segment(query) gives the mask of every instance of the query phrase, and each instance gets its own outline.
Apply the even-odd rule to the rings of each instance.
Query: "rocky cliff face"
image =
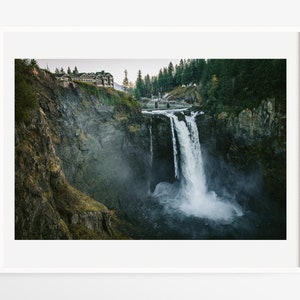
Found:
[[[15,234],[17,239],[112,239],[157,237],[158,230],[152,220],[160,217],[159,224],[167,223],[163,215],[152,217],[156,212],[160,213],[158,205],[150,196],[157,183],[164,181],[174,182],[172,138],[169,118],[164,116],[144,116],[124,99],[111,104],[113,90],[105,90],[99,94],[92,90],[88,90],[79,84],[67,83],[58,84],[52,76],[43,70],[36,70],[33,75],[33,87],[38,99],[39,105],[33,113],[30,124],[16,123],[15,148],[15,181],[16,221]],[[201,145],[204,158],[208,188],[222,194],[230,193],[247,211],[264,211],[268,216],[266,226],[278,226],[282,232],[274,231],[279,236],[284,236],[285,212],[285,116],[274,99],[264,100],[255,110],[245,109],[238,114],[223,112],[216,115],[204,114],[197,117]],[[150,126],[152,131],[153,157],[151,162],[150,149]],[[272,238],[272,233],[267,233],[268,238]]]
[[[134,205],[136,197],[145,191],[149,161],[148,145],[149,141],[147,127],[141,121],[139,113],[116,107],[104,105],[97,97],[93,97],[79,89],[69,86],[64,89],[62,95],[57,99],[55,111],[59,112],[60,116],[58,120],[52,110],[51,103],[44,102],[50,112],[54,141],[57,152],[63,163],[63,167],[66,175],[71,184],[90,196],[106,205],[111,209],[115,209],[119,211]]]
[[[238,115],[226,112],[222,112],[214,116],[204,115],[198,118],[199,131],[204,153],[206,165],[207,175],[210,179],[213,189],[220,189],[222,185],[226,190],[236,191],[239,197],[246,201],[248,208],[254,211],[265,209],[267,212],[270,207],[275,208],[281,219],[285,220],[286,202],[286,125],[285,113],[281,110],[275,99],[268,99],[263,101],[255,110],[244,109]]]
[[[174,165],[172,145],[172,137],[170,124],[170,120],[168,117],[161,115],[154,115],[152,116],[144,116],[144,119],[148,126],[151,126],[152,135],[153,155],[153,162],[150,168],[150,191],[153,192],[156,185],[160,182],[166,181],[170,182],[174,181]]]
[[[71,186],[66,179],[63,171],[61,161],[56,152],[52,139],[52,135],[47,118],[41,106],[35,114],[30,125],[26,127],[24,124],[17,126],[16,131],[15,172],[16,170],[15,180],[16,222],[15,235],[16,239],[72,239],[74,235],[76,225],[80,224],[88,236],[94,235],[99,238],[113,238],[111,226],[108,225],[104,216],[109,213],[108,209],[102,204],[98,203],[94,200]],[[92,214],[93,219],[87,217],[79,221],[78,216]],[[99,225],[95,228],[91,228],[91,221],[95,222]]]
[[[134,189],[138,190],[143,183],[145,170],[143,167],[144,159],[142,155],[142,161],[137,160],[137,153],[142,150],[136,147],[135,140],[139,134],[143,134],[143,126],[135,122],[139,116],[121,107],[106,106],[98,97],[94,96],[72,83],[60,85],[45,71],[39,70],[34,73],[34,88],[38,98],[39,104],[29,125],[22,123],[16,125],[15,169],[16,173],[16,239],[51,239],[94,238],[99,239],[124,238],[114,227],[120,223],[114,212],[108,209],[118,209],[124,205],[130,205],[121,201],[121,194],[123,199],[130,198]],[[130,166],[131,161],[135,167]],[[134,185],[128,184],[135,181]]]
[[[50,180],[52,175],[61,170],[60,165],[60,161],[56,155],[51,138],[49,127],[46,121],[45,115],[42,109],[38,109],[30,125],[27,127],[23,124],[16,127],[15,156],[15,197],[16,211],[15,238],[20,239],[68,239],[71,237],[70,232],[65,222],[57,211],[52,187]]]
[[[223,123],[223,125],[227,131],[230,131],[235,139],[240,140],[249,145],[262,140],[268,138],[274,137],[278,139],[282,136],[285,137],[285,115],[280,111],[276,111],[276,104],[275,99],[269,99],[262,101],[257,108],[251,110],[247,108],[243,110],[236,116],[231,115],[225,112],[219,113],[216,117],[219,123]]]

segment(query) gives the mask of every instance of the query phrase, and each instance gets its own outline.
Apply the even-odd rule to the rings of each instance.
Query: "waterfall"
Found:
[[[172,134],[174,161],[175,177],[178,176],[180,169],[180,181],[172,184],[167,182],[161,182],[156,187],[153,196],[159,199],[162,204],[166,205],[167,208],[178,210],[185,214],[208,219],[231,221],[233,217],[242,215],[242,208],[233,200],[226,200],[221,198],[213,191],[208,191],[207,187],[200,142],[199,138],[199,134],[196,122],[197,113],[193,113],[189,116],[184,115],[184,120],[179,120],[177,116],[173,113],[164,113],[170,118]],[[177,141],[179,146],[180,164],[178,167],[178,160]]]
[[[179,179],[179,175],[178,160],[178,155],[176,139],[174,130],[174,126],[173,115],[169,115],[171,128],[172,138],[173,151],[174,167],[174,177],[177,179]]]
[[[173,122],[174,122],[180,148],[181,158],[181,167],[182,177],[181,185],[186,193],[194,195],[199,194],[203,195],[207,191],[206,184],[206,178],[205,178],[201,151],[197,128],[195,120],[196,115],[195,113],[192,117],[186,116],[185,117],[186,122],[177,120],[179,119],[174,115],[172,115]]]
[[[152,119],[151,117],[149,129],[150,139],[150,165],[152,169],[153,161],[153,143],[152,128]]]

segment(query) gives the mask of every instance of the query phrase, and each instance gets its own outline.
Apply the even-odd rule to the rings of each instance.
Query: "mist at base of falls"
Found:
[[[176,210],[188,216],[192,216],[216,221],[224,223],[230,222],[236,217],[242,216],[243,214],[241,207],[235,202],[229,199],[225,200],[218,197],[215,192],[211,191],[206,193],[202,195],[185,193],[180,186],[166,182],[162,182],[157,185],[153,195],[154,198],[159,199],[160,203],[170,210]]]
[[[166,180],[157,180],[148,193],[147,197],[141,198],[136,202],[132,216],[135,221],[135,239],[262,239],[285,239],[285,230],[284,221],[277,213],[267,208],[251,210],[248,203],[268,203],[268,198],[262,191],[259,185],[260,179],[256,169],[252,174],[233,173],[236,171],[226,165],[216,157],[212,161],[219,161],[214,167],[219,176],[212,178],[210,171],[207,177],[206,163],[201,146],[198,129],[202,130],[196,124],[197,114],[179,112],[161,111],[156,113],[163,115],[165,121],[169,120],[170,127],[168,155],[168,164],[164,163],[164,169],[169,168],[169,173],[174,172]],[[150,139],[149,156],[151,161],[150,165],[156,172],[160,162],[156,161],[158,152],[155,144],[162,136],[158,135],[154,127],[149,129]],[[165,177],[158,173],[154,173],[155,178]],[[151,119],[150,126],[155,126]]]
[[[222,199],[216,195],[215,191],[207,191],[206,181],[199,137],[197,126],[195,120],[197,113],[193,113],[189,116],[184,115],[184,119],[180,121],[176,115],[172,113],[165,113],[169,118],[172,132],[174,163],[174,168],[175,172],[174,177],[178,179],[178,183],[172,184],[165,182],[159,183],[156,187],[153,196],[166,206],[182,212],[186,215],[226,222],[232,221],[235,217],[243,215],[241,207],[232,199]],[[180,148],[177,151],[177,142]]]

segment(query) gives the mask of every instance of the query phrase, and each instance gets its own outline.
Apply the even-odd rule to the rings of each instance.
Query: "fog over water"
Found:
[[[174,130],[173,141],[173,145],[175,172],[174,176],[179,180],[179,183],[176,182],[173,184],[166,182],[159,183],[154,191],[153,196],[157,198],[167,206],[171,206],[181,211],[187,215],[221,221],[230,221],[235,217],[243,214],[240,206],[233,199],[223,199],[217,196],[214,191],[208,191],[206,183],[198,131],[195,119],[198,113],[194,113],[190,116],[184,116],[185,120],[179,121],[177,116],[172,113],[165,113],[171,120],[172,133]],[[177,157],[178,153],[175,138],[175,131],[177,136],[180,152],[180,166],[178,166],[178,161]]]
[[[219,157],[209,157],[206,150],[202,149],[199,132],[201,128],[196,122],[197,118],[201,118],[202,112],[195,112],[185,109],[178,109],[174,110],[165,110],[143,111],[144,114],[150,116],[149,127],[149,165],[152,170],[151,175],[154,183],[145,195],[137,201],[131,216],[138,221],[138,229],[134,238],[141,239],[269,239],[284,236],[282,221],[280,216],[274,207],[269,206],[270,202],[264,191],[264,183],[259,169],[255,168],[242,172],[235,169]],[[157,135],[159,131],[154,126],[166,126],[169,119],[169,152],[158,156],[156,143],[163,137]],[[160,162],[156,159],[161,159],[161,155],[168,155],[168,164],[164,163],[164,167],[159,170]],[[161,170],[169,174],[165,180],[158,180]]]

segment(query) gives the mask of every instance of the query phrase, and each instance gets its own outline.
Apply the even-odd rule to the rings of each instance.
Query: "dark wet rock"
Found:
[[[34,85],[39,102],[39,106],[33,113],[33,117],[30,124],[21,123],[16,125],[15,144],[15,203],[16,207],[15,220],[15,239],[93,239],[114,238],[113,232],[118,235],[118,231],[112,228],[118,222],[116,217],[111,218],[111,211],[102,203],[109,198],[110,192],[113,188],[114,178],[109,177],[117,171],[111,169],[112,164],[118,166],[117,172],[121,174],[127,167],[122,156],[125,144],[130,142],[125,141],[127,134],[123,125],[114,116],[114,107],[105,105],[77,87],[67,85],[63,87],[59,86],[51,77],[40,70],[39,77],[35,78]],[[95,201],[91,196],[98,196]],[[122,174],[125,179],[127,174]]]

